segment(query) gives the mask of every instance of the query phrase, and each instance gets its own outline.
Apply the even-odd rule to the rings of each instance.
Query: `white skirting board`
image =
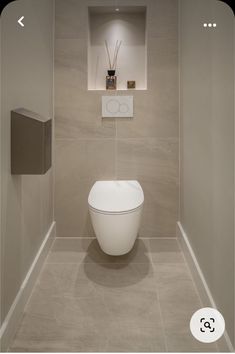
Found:
[[[214,300],[205,278],[195,255],[188,238],[180,222],[177,222],[177,236],[181,245],[184,255],[191,272],[194,281],[198,290],[202,303],[204,307],[208,307],[217,308]],[[217,343],[220,352],[234,352],[233,346],[226,330],[223,336]]]
[[[0,329],[0,336],[1,350],[2,352],[7,351],[12,339],[14,336],[23,314],[24,308],[30,296],[38,276],[48,253],[56,234],[56,224],[57,223],[53,222],[50,227],[30,268],[22,284],[12,305]]]

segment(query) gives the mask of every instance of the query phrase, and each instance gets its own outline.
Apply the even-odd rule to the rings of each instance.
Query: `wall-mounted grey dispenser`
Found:
[[[11,111],[11,173],[19,175],[41,175],[46,173],[51,166],[52,144],[52,119],[47,120],[38,114],[22,108],[15,110]]]

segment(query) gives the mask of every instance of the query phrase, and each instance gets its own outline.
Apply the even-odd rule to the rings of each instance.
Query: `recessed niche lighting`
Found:
[[[206,27],[207,27],[207,23],[204,23],[203,26]]]
[[[218,25],[215,23],[213,23],[213,27],[216,27]]]
[[[210,23],[209,22],[208,27],[212,27],[212,24]]]
[[[116,8],[115,11],[118,12],[120,11],[119,8]]]

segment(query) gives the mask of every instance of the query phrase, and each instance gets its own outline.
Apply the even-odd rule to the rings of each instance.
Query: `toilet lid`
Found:
[[[134,209],[138,208],[144,201],[144,194],[142,189],[138,181],[97,181],[93,186],[89,194],[88,202],[91,207],[100,211],[109,212],[125,212]]]

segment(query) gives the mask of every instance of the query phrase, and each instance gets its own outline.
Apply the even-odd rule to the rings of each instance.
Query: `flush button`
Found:
[[[106,108],[107,112],[112,113],[110,114],[115,114],[119,112],[120,107],[119,103],[116,99],[112,99],[108,101],[106,105]]]
[[[103,96],[102,99],[102,117],[133,117],[133,96]]]

